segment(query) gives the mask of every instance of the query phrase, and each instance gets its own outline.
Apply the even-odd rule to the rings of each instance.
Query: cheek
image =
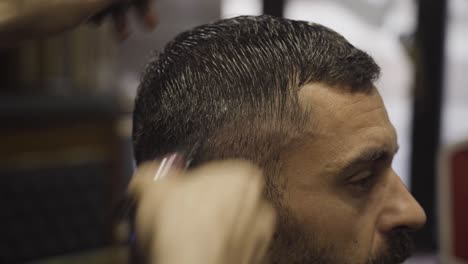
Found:
[[[319,243],[332,246],[337,254],[356,260],[361,259],[367,259],[372,248],[375,230],[375,218],[370,210],[372,208],[366,209],[359,206],[354,202],[350,204],[349,199],[347,199],[322,188],[322,190],[307,190],[289,189],[287,205],[292,212],[308,232],[318,239]]]

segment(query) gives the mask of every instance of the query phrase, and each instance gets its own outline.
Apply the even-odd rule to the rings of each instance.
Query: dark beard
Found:
[[[334,249],[329,246],[324,246],[323,243],[319,243],[316,237],[305,230],[300,222],[287,211],[283,208],[279,211],[277,228],[270,246],[265,263],[272,264],[316,264],[339,263],[334,257]]]
[[[408,231],[403,229],[398,229],[393,231],[388,235],[387,240],[387,250],[384,252],[379,254],[375,257],[369,260],[367,264],[390,264],[401,263],[408,258],[411,254],[413,250],[413,244],[412,240]]]
[[[340,254],[340,250],[330,245],[326,246],[315,237],[304,229],[300,223],[288,213],[288,214],[279,217],[278,225],[266,259],[266,263],[279,264],[356,264],[350,260],[343,260],[347,257]],[[386,249],[374,256],[369,256],[368,261],[364,264],[393,264],[402,263],[405,259],[411,255],[412,247],[412,243],[408,231],[401,228],[390,233],[386,238]]]

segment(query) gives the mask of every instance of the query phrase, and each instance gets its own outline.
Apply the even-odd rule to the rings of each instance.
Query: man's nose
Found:
[[[385,199],[385,204],[382,212],[380,216],[380,230],[385,233],[391,231],[396,228],[412,229],[415,230],[420,228],[426,223],[426,215],[423,209],[410,193],[397,174],[392,169],[387,192],[387,199]]]

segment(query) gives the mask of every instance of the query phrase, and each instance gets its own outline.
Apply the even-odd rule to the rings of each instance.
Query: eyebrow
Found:
[[[348,176],[361,165],[363,164],[386,159],[386,158],[394,155],[398,152],[399,146],[397,145],[395,149],[391,150],[386,147],[374,147],[365,149],[360,152],[353,158],[352,158],[340,169],[338,174],[340,178]]]

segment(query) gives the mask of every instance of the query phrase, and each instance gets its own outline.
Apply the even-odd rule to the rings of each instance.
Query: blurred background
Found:
[[[141,72],[152,51],[159,50],[178,33],[197,25],[232,16],[267,14],[316,22],[330,27],[343,35],[354,45],[368,52],[381,67],[383,73],[377,84],[399,136],[400,151],[394,162],[395,169],[427,212],[428,224],[417,237],[416,244],[418,255],[407,263],[466,263],[453,261],[468,261],[467,237],[468,209],[468,160],[467,156],[468,120],[468,0],[415,1],[402,0],[157,0],[160,23],[154,32],[146,32],[133,26],[130,38],[117,43],[107,22],[100,26],[84,25],[74,30],[52,37],[28,41],[14,47],[0,49],[0,178],[0,219],[0,263],[125,263],[126,251],[115,245],[116,209],[133,169],[131,143],[131,112]]]

